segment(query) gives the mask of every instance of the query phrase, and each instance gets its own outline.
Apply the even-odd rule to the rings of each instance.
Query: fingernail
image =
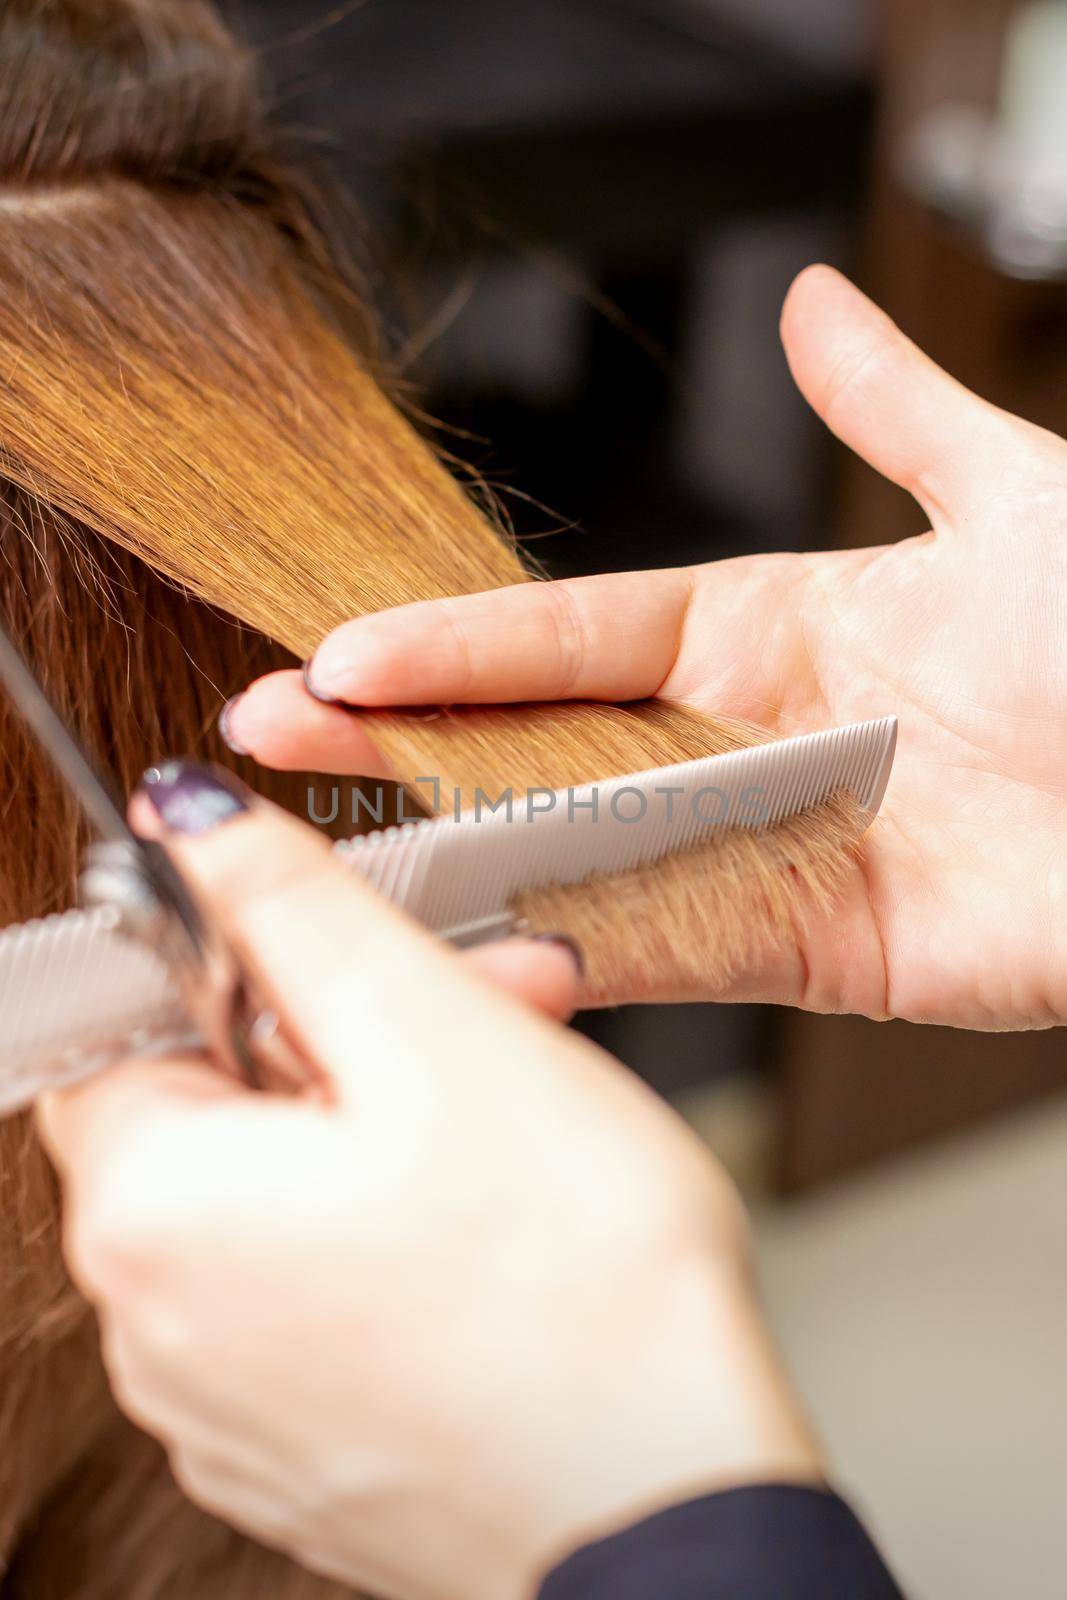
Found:
[[[305,689],[317,701],[324,704],[334,706],[343,706],[346,702],[319,689],[312,683],[310,675],[311,660],[305,660],[302,664],[302,673]]]
[[[231,716],[238,703],[243,698],[243,694],[237,694],[226,701],[219,713],[217,721],[219,733],[223,741],[230,750],[237,755],[246,756],[252,754],[231,731]]]
[[[585,977],[585,961],[581,947],[571,936],[561,933],[546,933],[532,935],[534,942],[542,942],[554,944],[566,949],[572,957],[579,978]]]
[[[150,768],[143,774],[139,792],[146,796],[167,829],[186,835],[201,834],[248,810],[250,793],[237,778],[221,769],[188,761],[171,760]]]

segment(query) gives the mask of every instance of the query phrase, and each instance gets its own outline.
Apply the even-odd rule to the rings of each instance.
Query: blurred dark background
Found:
[[[527,548],[554,576],[705,560],[752,551],[880,542],[918,527],[916,508],[831,444],[794,391],[777,338],[778,311],[792,276],[810,260],[827,259],[853,273],[961,378],[1016,409],[1067,430],[1063,243],[1046,193],[1035,222],[1024,205],[1028,177],[989,194],[968,148],[1010,119],[1038,151],[1051,88],[1020,46],[1020,20],[1035,9],[1016,0],[504,0],[243,0],[237,12],[261,49],[294,141],[354,193],[370,243],[369,269],[394,353],[448,446],[481,471]],[[1058,1036],[1000,1041],[851,1020],[786,1017],[766,1008],[632,1008],[589,1016],[580,1024],[667,1093],[757,1074],[776,1102],[773,1175],[780,1188],[802,1189],[1047,1090],[1067,1075]],[[1067,96],[1067,55],[1058,94]]]
[[[793,271],[817,255],[849,257],[868,168],[872,104],[866,7],[851,0],[817,0],[813,6],[706,4],[698,0],[372,0],[309,23],[307,0],[261,0],[254,10],[289,121],[325,142],[372,223],[386,300],[407,338],[412,372],[434,416],[468,436],[463,453],[483,468],[520,533],[555,574],[670,563],[821,539],[813,432],[786,380],[775,334],[776,312]]]

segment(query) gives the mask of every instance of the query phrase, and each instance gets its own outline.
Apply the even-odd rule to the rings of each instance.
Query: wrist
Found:
[[[553,1473],[553,1494],[531,1522],[515,1596],[530,1600],[549,1572],[576,1550],[632,1526],[659,1511],[706,1494],[757,1483],[784,1483],[822,1487],[826,1478],[819,1450],[776,1356],[746,1276],[703,1265],[677,1273],[662,1306],[659,1334],[632,1364],[620,1359],[627,1347],[607,1357],[615,1372],[615,1407],[575,1418],[573,1447]]]

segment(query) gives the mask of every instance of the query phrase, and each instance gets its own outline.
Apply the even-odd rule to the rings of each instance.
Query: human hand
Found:
[[[821,266],[802,273],[785,303],[782,335],[796,381],[821,418],[872,466],[916,496],[931,519],[931,532],[883,548],[749,557],[686,569],[537,584],[399,608],[345,624],[322,643],[309,669],[315,689],[364,707],[582,698],[616,701],[654,696],[790,734],[894,713],[901,719],[901,744],[886,801],[841,906],[800,931],[796,943],[741,975],[725,996],[994,1030],[1047,1027],[1067,1019],[1067,442],[981,402],[939,370],[845,279]],[[312,701],[295,673],[261,679],[229,710],[229,732],[265,765],[380,775],[383,765],[357,715]]]
[[[217,824],[194,836],[162,835],[331,1086],[325,1099],[252,1094],[194,1059],[132,1063],[43,1103],[40,1126],[65,1182],[65,1247],[72,1274],[98,1309],[106,1364],[120,1404],[167,1446],[178,1480],[195,1501],[319,1570],[380,1595],[415,1600],[526,1600],[550,1567],[579,1545],[690,1495],[748,1481],[815,1481],[819,1463],[769,1350],[749,1282],[742,1220],[730,1186],[699,1143],[647,1088],[587,1042],[546,1019],[476,967],[409,922],[346,869],[311,830],[268,806],[233,798],[230,786],[188,769],[152,792],[168,826]],[[565,950],[512,955],[510,985],[562,1012],[577,989]],[[531,962],[563,964],[532,981]]]

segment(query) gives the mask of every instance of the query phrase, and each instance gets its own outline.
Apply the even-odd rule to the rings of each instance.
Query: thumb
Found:
[[[209,914],[215,917],[250,975],[262,1001],[278,1011],[300,1046],[331,1075],[337,1093],[366,1095],[376,1078],[428,1073],[439,1056],[442,1037],[474,1035],[488,1012],[514,1004],[497,993],[502,987],[553,1015],[567,1015],[577,1001],[578,969],[564,947],[525,942],[511,953],[463,957],[397,910],[339,859],[322,834],[256,797],[227,772],[190,763],[172,762],[151,770],[131,804],[131,819],[138,830],[163,842]]]
[[[579,966],[564,940],[525,940],[462,957],[401,915],[335,856],[324,837],[252,795],[228,773],[187,763],[170,763],[154,770],[131,803],[131,818],[140,831],[163,841],[207,914],[216,918],[268,1004],[277,1009],[307,1054],[329,1073],[342,1104],[401,1096],[403,1114],[435,1094],[451,1063],[452,1093],[461,1074],[479,1095],[486,1036],[512,1040],[537,1023],[503,988],[553,1016],[569,1014],[577,998]],[[199,1060],[135,1060],[38,1103],[38,1126],[72,1203],[66,1245],[71,1269],[90,1297],[105,1293],[109,1275],[134,1259],[139,1273],[179,1214],[226,1209],[261,1192],[264,1171],[287,1186],[299,1138],[320,1126],[321,1108],[312,1103],[254,1094]]]
[[[891,319],[836,270],[822,265],[805,269],[790,288],[782,314],[782,339],[793,376],[806,399],[832,431],[876,470],[915,496],[932,520],[964,521],[977,506],[1015,486],[1023,443],[1042,434],[982,400],[944,372],[897,328]]]
[[[581,963],[566,939],[510,940],[460,957],[398,913],[338,860],[320,835],[250,793],[227,772],[170,762],[133,799],[130,816],[141,833],[164,840],[204,908],[216,918],[255,979],[262,999],[278,1009],[307,1052],[329,1071],[341,1096],[357,1089],[364,1099],[370,1080],[384,1068],[393,1084],[408,1070],[440,1070],[442,1036],[480,1027],[480,1016],[492,1009],[493,991],[506,990],[551,1017],[566,1018],[577,1004]],[[118,1166],[121,1151],[160,1169],[182,1166],[193,1147],[201,1179],[212,1169],[207,1150],[219,1147],[218,1172],[232,1170],[231,1110],[240,1120],[242,1143],[275,1135],[282,1117],[284,1139],[293,1136],[295,1101],[255,1094],[200,1060],[139,1059],[40,1100],[37,1119],[42,1138],[67,1182],[91,1189]]]

